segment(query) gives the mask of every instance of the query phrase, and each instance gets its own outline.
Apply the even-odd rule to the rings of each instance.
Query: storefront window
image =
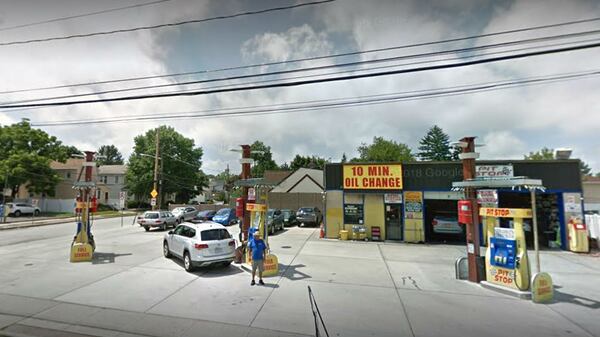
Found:
[[[347,224],[363,224],[364,222],[364,216],[363,205],[361,204],[345,204],[344,207],[344,223]]]

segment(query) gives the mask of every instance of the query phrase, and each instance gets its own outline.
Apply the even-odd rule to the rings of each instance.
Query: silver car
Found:
[[[150,228],[155,228],[157,227],[163,230],[167,229],[167,227],[175,227],[177,224],[177,220],[173,214],[167,211],[147,211],[140,217],[138,217],[138,224],[142,227],[149,232]]]
[[[198,214],[198,210],[197,210],[193,207],[177,207],[172,210],[171,212],[177,219],[179,224],[180,223],[192,220]]]
[[[184,267],[186,271],[191,272],[196,267],[214,264],[220,264],[224,266],[229,266],[234,259],[235,251],[235,241],[224,226],[210,221],[198,224],[186,223],[178,225],[173,231],[169,231],[164,237],[163,244],[163,253],[166,258],[173,256],[183,259]]]
[[[8,210],[8,215],[13,215],[16,217],[18,217],[24,214],[32,214],[36,216],[38,216],[41,212],[40,208],[32,205],[31,204],[19,203],[7,203],[6,206]]]
[[[300,226],[304,226],[306,224],[312,224],[318,226],[322,221],[322,215],[320,210],[316,207],[302,207],[297,211],[296,215],[296,219]]]

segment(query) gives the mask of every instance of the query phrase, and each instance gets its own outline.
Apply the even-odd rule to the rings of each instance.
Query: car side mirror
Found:
[[[172,230],[167,233],[170,235],[174,234],[174,231]]]

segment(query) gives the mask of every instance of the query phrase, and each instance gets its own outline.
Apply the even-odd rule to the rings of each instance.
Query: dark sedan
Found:
[[[212,210],[204,210],[206,211],[201,211],[190,221],[193,223],[198,223],[206,221],[211,221],[215,215],[216,213],[216,211]]]

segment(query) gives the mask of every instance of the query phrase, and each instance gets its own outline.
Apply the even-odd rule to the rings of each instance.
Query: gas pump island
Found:
[[[248,203],[245,210],[250,212],[250,226],[248,230],[248,240],[247,244],[250,244],[254,238],[254,233],[259,233],[267,246],[267,253],[264,263],[264,269],[263,276],[268,277],[277,275],[279,271],[278,266],[278,260],[277,256],[271,253],[268,240],[267,219],[267,205],[263,204],[258,204]],[[246,252],[245,262],[248,266],[252,264],[252,257],[248,248]]]
[[[92,170],[95,165],[94,158],[94,152],[85,151],[85,161],[81,170],[78,181],[75,182],[73,188],[78,190],[75,209],[77,226],[76,234],[71,245],[70,261],[75,262],[92,261],[95,244],[91,229],[92,223],[92,213],[96,212],[97,206],[97,202],[95,197],[96,185],[92,180]],[[84,181],[81,181],[81,175],[85,172]]]

